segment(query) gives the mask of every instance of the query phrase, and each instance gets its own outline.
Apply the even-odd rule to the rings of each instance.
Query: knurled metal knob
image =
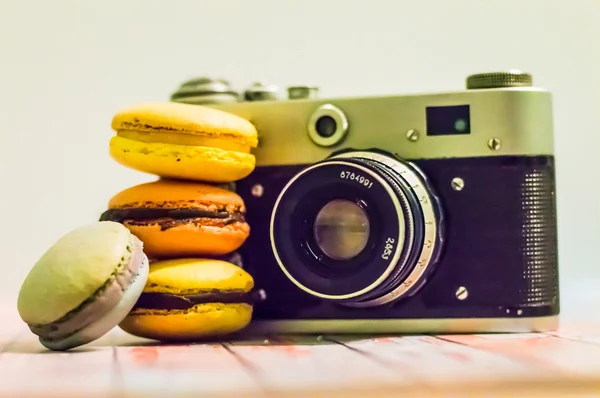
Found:
[[[468,76],[466,82],[467,89],[482,89],[497,88],[520,87],[525,87],[532,86],[533,83],[531,74],[526,73],[518,70],[513,70],[506,72],[495,72],[476,74]]]
[[[263,82],[255,82],[248,88],[244,92],[243,96],[245,101],[264,101],[277,100],[278,98],[279,89],[276,85]]]
[[[171,95],[170,100],[173,102],[177,102],[200,105],[234,102],[238,102],[240,94],[233,90],[229,82],[223,79],[215,79],[207,77],[199,77],[185,82]]]

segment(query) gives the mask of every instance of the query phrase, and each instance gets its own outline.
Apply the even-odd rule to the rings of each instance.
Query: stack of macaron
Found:
[[[127,188],[113,197],[97,223],[79,228],[67,234],[46,252],[27,276],[19,295],[18,307],[22,318],[45,346],[51,349],[67,349],[95,340],[116,325],[133,335],[165,341],[194,340],[230,334],[243,329],[251,321],[254,282],[251,276],[231,260],[226,261],[247,239],[251,230],[245,219],[245,204],[233,190],[223,187],[251,174],[256,162],[250,150],[257,145],[257,131],[251,123],[234,115],[203,106],[174,103],[149,103],[125,109],[114,116],[112,126],[116,133],[109,142],[112,159],[127,167],[157,176],[158,180]]]
[[[250,276],[237,266],[218,258],[234,253],[247,239],[250,229],[244,218],[245,206],[241,197],[221,185],[234,182],[253,172],[255,161],[250,149],[257,146],[257,131],[251,123],[239,117],[213,108],[169,102],[138,105],[121,111],[114,116],[111,126],[116,133],[110,141],[110,155],[120,164],[133,169],[158,176],[159,180],[128,188],[113,197],[99,220],[121,223],[143,242],[146,255],[152,260],[147,286],[130,315],[120,324],[121,328],[134,335],[162,339],[186,339],[231,332],[243,327],[250,321],[251,313],[247,295],[253,284]]]

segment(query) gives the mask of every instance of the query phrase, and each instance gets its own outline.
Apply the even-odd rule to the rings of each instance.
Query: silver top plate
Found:
[[[259,131],[259,145],[254,152],[257,158],[257,166],[303,164],[312,163],[323,159],[335,151],[346,148],[358,150],[377,148],[389,151],[407,159],[422,159],[522,155],[552,155],[554,151],[552,105],[551,94],[543,89],[531,87],[512,87],[439,93],[368,97],[248,102],[233,104],[220,104],[215,107],[238,115],[252,122]],[[470,134],[464,134],[427,136],[426,108],[436,106],[453,106],[468,105],[470,110]],[[323,105],[332,105],[340,110],[348,121],[347,131],[338,143],[328,146],[318,146],[310,136],[312,117]]]

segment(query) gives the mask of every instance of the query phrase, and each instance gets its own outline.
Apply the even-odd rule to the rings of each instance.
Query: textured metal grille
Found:
[[[556,217],[555,210],[554,179],[550,169],[539,169],[525,174],[521,186],[523,212],[522,247],[525,260],[524,269],[524,277],[527,283],[527,287],[523,294],[524,304],[530,306],[549,305],[556,301],[557,293],[557,277]]]

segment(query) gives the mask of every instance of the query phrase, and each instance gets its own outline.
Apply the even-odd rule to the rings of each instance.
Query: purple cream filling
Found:
[[[143,259],[142,242],[136,237],[132,235],[131,244],[131,254],[127,266],[105,284],[102,289],[94,298],[91,302],[82,304],[81,307],[69,313],[57,321],[43,325],[29,325],[30,330],[41,338],[48,340],[62,339],[84,328],[100,319],[117,305],[122,298],[124,292],[137,275]]]

